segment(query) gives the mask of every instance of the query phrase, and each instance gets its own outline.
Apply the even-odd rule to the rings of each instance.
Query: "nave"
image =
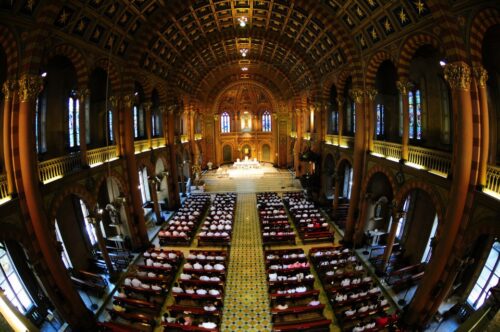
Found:
[[[293,193],[288,186],[283,187],[284,179],[293,183],[293,175],[274,174],[255,178],[226,179],[209,181],[210,175],[204,178],[210,191],[203,194],[193,194],[185,200],[182,210],[196,197],[205,201],[209,193],[214,202],[220,196],[235,197],[235,208],[219,206],[213,209],[205,204],[196,233],[188,233],[190,246],[180,242],[177,236],[166,237],[165,232],[175,219],[178,212],[167,223],[159,233],[164,235],[153,240],[154,250],[150,250],[135,262],[135,266],[144,266],[155,250],[159,255],[176,256],[169,279],[156,298],[145,295],[143,290],[125,287],[125,295],[133,300],[140,299],[137,306],[127,306],[125,311],[128,315],[113,313],[113,301],[108,301],[99,311],[102,331],[124,331],[132,327],[146,331],[269,331],[377,331],[394,330],[389,323],[396,320],[396,307],[390,298],[383,295],[383,288],[378,285],[376,279],[350,249],[344,248],[337,242],[341,239],[330,221],[321,213],[322,227],[331,233],[332,238],[309,239],[303,237],[299,219],[293,217],[307,210],[313,216],[313,204],[307,207],[307,200],[298,200],[304,192],[297,187]],[[213,245],[200,243],[200,234],[207,235],[215,221],[221,221],[223,217],[215,218],[219,209],[233,212],[230,242]],[[225,257],[223,273],[206,268],[205,262],[195,260],[202,256]],[[243,188],[234,196],[217,190],[231,186],[238,187],[237,181],[251,181],[259,191],[249,192],[248,187]],[[293,239],[280,237],[278,228],[268,228],[272,219],[277,224],[286,222],[294,234]],[[158,300],[162,308],[154,310],[154,315],[140,316],[145,312],[143,307]],[[387,328],[378,326],[380,316],[385,323]],[[211,290],[218,289],[219,294],[210,297]],[[208,294],[198,294],[204,287],[208,289]],[[156,269],[152,267],[150,271],[162,271],[160,265]],[[208,280],[214,276],[218,279],[215,283]],[[333,276],[331,271],[345,271]],[[343,296],[353,296],[346,300],[339,300]],[[191,296],[186,293],[194,289],[195,293]],[[330,262],[329,257],[336,257],[335,262]],[[197,325],[212,323],[203,328]],[[348,279],[353,284],[344,286]],[[193,265],[200,263],[199,270]],[[300,203],[294,206],[293,199]],[[309,230],[310,234],[317,231]]]

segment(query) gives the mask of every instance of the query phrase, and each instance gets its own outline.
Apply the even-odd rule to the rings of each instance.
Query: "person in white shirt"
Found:
[[[197,295],[206,295],[207,293],[208,292],[204,289],[197,289],[196,292]]]
[[[220,294],[220,292],[218,290],[214,289],[210,289],[208,293],[211,295],[215,296]]]
[[[204,322],[198,326],[208,329],[213,329],[217,327],[217,325],[215,323],[211,322]]]
[[[356,310],[354,309],[350,309],[346,310],[344,314],[345,314],[346,317],[349,317],[355,314],[356,312]]]
[[[199,263],[198,262],[194,264],[193,267],[193,268],[198,270],[203,268],[203,266]]]
[[[214,269],[220,271],[224,270],[225,269],[224,265],[218,263],[214,265]]]

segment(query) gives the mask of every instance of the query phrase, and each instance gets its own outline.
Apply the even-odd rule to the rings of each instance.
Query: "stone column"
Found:
[[[393,248],[395,241],[396,237],[396,233],[401,220],[404,216],[402,211],[396,211],[396,206],[397,205],[393,204],[392,211],[392,221],[387,240],[387,244],[383,254],[383,261],[380,273],[381,272],[385,272],[387,265],[392,254]]]
[[[15,97],[17,94],[17,82],[11,79],[4,82],[3,87],[4,100],[3,121],[3,148],[5,172],[6,175],[8,192],[11,196],[16,192],[15,179],[13,171],[12,148],[12,124],[11,126],[13,108],[15,105]]]
[[[87,153],[87,148],[86,133],[87,129],[86,116],[87,112],[90,112],[88,107],[90,99],[90,89],[85,89],[77,94],[78,98],[79,106],[79,128],[80,130],[79,135],[80,145],[81,163],[84,168],[89,166],[89,163]],[[107,109],[105,111],[106,127],[107,125]]]
[[[438,238],[425,274],[417,290],[408,310],[407,322],[411,324],[423,325],[431,318],[447,294],[447,290],[454,279],[452,267],[453,261],[453,253],[461,240],[457,235],[464,222],[463,217],[469,190],[472,162],[473,138],[473,117],[470,91],[471,71],[469,66],[463,62],[454,62],[446,65],[444,71],[445,77],[451,88],[454,121],[456,130],[456,141],[453,146],[454,160],[452,167],[453,180],[451,184],[448,205],[443,223],[440,237]]]
[[[177,158],[177,149],[176,145],[178,144],[175,139],[175,130],[176,112],[177,106],[173,105],[168,108],[168,136],[170,159],[170,175],[169,202],[173,205],[168,208],[173,209],[180,207],[180,201],[178,181]]]
[[[364,230],[366,223],[368,209],[370,202],[372,198],[372,194],[368,192],[363,194],[364,195],[360,205],[361,205],[360,212],[360,216],[355,228],[355,232],[353,240],[354,244],[358,247],[362,245],[364,234]]]
[[[409,139],[409,107],[408,94],[413,84],[406,79],[402,79],[396,82],[397,87],[400,93],[402,100],[403,129],[402,134],[402,146],[401,159],[407,162],[409,153],[408,151]]]
[[[377,89],[367,89],[366,92],[367,100],[366,119],[367,123],[366,128],[366,132],[368,133],[367,142],[367,147],[368,151],[373,151],[374,140],[375,134],[375,122],[376,118],[375,111],[375,99],[378,93]]]
[[[152,102],[145,102],[141,105],[145,113],[146,122],[145,125],[146,133],[146,137],[148,141],[148,145],[151,150],[152,148],[152,115],[151,117]]]
[[[303,172],[301,164],[299,157],[301,152],[302,147],[303,135],[303,123],[302,112],[304,112],[300,109],[295,109],[296,115],[296,131],[297,135],[294,150],[294,164],[295,168],[296,176],[299,177],[301,176]]]
[[[19,81],[19,100],[18,133],[13,135],[13,146],[19,148],[18,152],[20,177],[19,191],[20,195],[20,204],[24,215],[30,218],[25,221],[32,234],[26,234],[36,240],[36,246],[40,249],[39,253],[47,267],[46,273],[52,276],[54,283],[47,291],[53,303],[66,321],[77,330],[92,330],[94,323],[93,315],[88,311],[71,281],[54,242],[54,234],[50,234],[49,220],[44,209],[44,204],[39,185],[39,178],[37,168],[38,162],[35,148],[35,138],[33,124],[35,112],[35,102],[41,89],[42,83],[40,76],[36,75],[24,74]]]
[[[122,143],[122,139],[120,131],[120,113],[118,107],[118,99],[114,96],[112,96],[108,99],[111,106],[112,112],[112,118],[113,136],[115,141],[116,151],[116,156],[119,157],[123,156]]]
[[[354,140],[353,159],[353,179],[351,191],[351,195],[349,209],[346,224],[346,228],[344,237],[344,241],[349,244],[353,241],[354,232],[359,212],[359,203],[361,192],[361,188],[363,176],[365,145],[365,135],[364,128],[365,130],[364,111],[363,109],[364,105],[364,94],[362,90],[358,89],[351,90],[351,95],[355,103],[356,119],[356,127]]]
[[[132,236],[132,243],[136,249],[146,246],[149,242],[147,230],[145,222],[144,213],[142,206],[142,200],[139,187],[138,171],[135,156],[135,149],[133,131],[132,109],[134,104],[135,95],[124,95],[122,104],[123,124],[124,128],[123,133],[123,141],[124,153],[129,184],[131,198],[133,222],[137,233]]]
[[[488,97],[487,85],[486,84],[488,77],[487,71],[483,67],[479,66],[479,67],[474,68],[474,74],[477,85],[480,114],[480,138],[481,136],[479,167],[478,183],[481,190],[486,185],[487,177],[487,172],[489,152],[489,120]]]
[[[214,144],[215,153],[215,157],[214,166],[218,167],[221,165],[222,161],[222,149],[220,137],[221,133],[221,125],[219,119],[219,115],[215,113],[213,117],[214,121],[214,138],[215,146]]]

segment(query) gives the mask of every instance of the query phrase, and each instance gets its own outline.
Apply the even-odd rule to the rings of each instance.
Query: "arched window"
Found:
[[[271,114],[268,112],[270,111],[265,111],[262,116],[262,131],[267,132],[271,132],[271,127],[272,129],[271,122]]]
[[[147,169],[145,167],[138,171],[139,180],[139,184],[141,195],[143,205],[144,204],[151,201],[151,197],[149,188],[148,177]]]
[[[154,109],[152,112],[152,133],[151,133],[153,137],[157,137],[160,135],[161,129],[161,124],[160,120],[161,118],[159,113],[157,109]]]
[[[487,296],[487,294],[490,288],[496,286],[499,280],[500,276],[500,241],[495,241],[488,256],[481,272],[474,286],[467,299],[467,301],[470,305],[476,309],[480,307],[484,302]]]
[[[63,263],[67,269],[69,269],[73,267],[67,250],[63,239],[60,230],[57,220],[55,220],[55,229],[56,239],[61,245],[62,250],[61,252],[61,256]]]
[[[403,205],[403,215],[397,227],[396,236],[396,238],[401,239],[404,233],[405,225],[409,217],[410,203],[411,205],[412,198],[412,194],[410,193],[406,199]]]
[[[75,91],[72,91],[68,99],[68,136],[69,148],[75,148],[80,146],[80,140],[79,133],[80,135],[79,120],[79,102],[77,97]]]
[[[36,100],[35,109],[35,145],[37,153],[43,153],[47,151],[46,136],[46,90],[44,89],[38,96]]]
[[[95,227],[97,226],[91,221],[92,217],[85,204],[82,200],[79,200],[80,206],[84,221],[85,227],[91,246],[95,246],[96,245],[98,241]]]
[[[350,97],[346,99],[345,108],[346,106],[346,120],[347,128],[346,126],[347,133],[351,135],[355,133],[356,123],[356,116],[355,103]]]
[[[420,89],[416,88],[411,91],[410,90],[408,94],[409,110],[409,139],[422,140],[422,112],[421,97],[421,93]]]
[[[229,133],[230,131],[230,118],[228,113],[227,112],[223,112],[221,116],[221,132],[224,133]]]
[[[16,307],[22,314],[26,314],[34,304],[22,280],[18,274],[12,260],[4,243],[0,243],[0,288],[5,291],[5,295],[12,305]]]
[[[385,110],[384,105],[380,104],[377,104],[376,109],[376,136],[379,137],[384,136],[385,132],[384,122],[385,118],[385,113],[384,115]]]
[[[133,118],[134,134],[134,138],[138,138],[139,136],[139,111],[137,105],[134,105],[133,108]]]
[[[337,109],[332,109],[330,115],[330,127],[331,133],[336,134],[338,134],[338,113]]]
[[[113,114],[112,110],[108,110],[107,125],[108,134],[108,138],[110,142],[114,142],[113,124]]]
[[[345,166],[344,175],[343,193],[343,197],[350,199],[351,194],[352,180],[353,171],[352,173],[352,167],[348,165]]]

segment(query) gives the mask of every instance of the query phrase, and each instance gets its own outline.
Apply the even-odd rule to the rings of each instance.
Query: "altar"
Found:
[[[233,167],[236,168],[240,169],[255,168],[260,168],[261,166],[255,157],[252,161],[248,157],[244,157],[246,158],[242,161],[238,158],[236,162],[233,163]]]

